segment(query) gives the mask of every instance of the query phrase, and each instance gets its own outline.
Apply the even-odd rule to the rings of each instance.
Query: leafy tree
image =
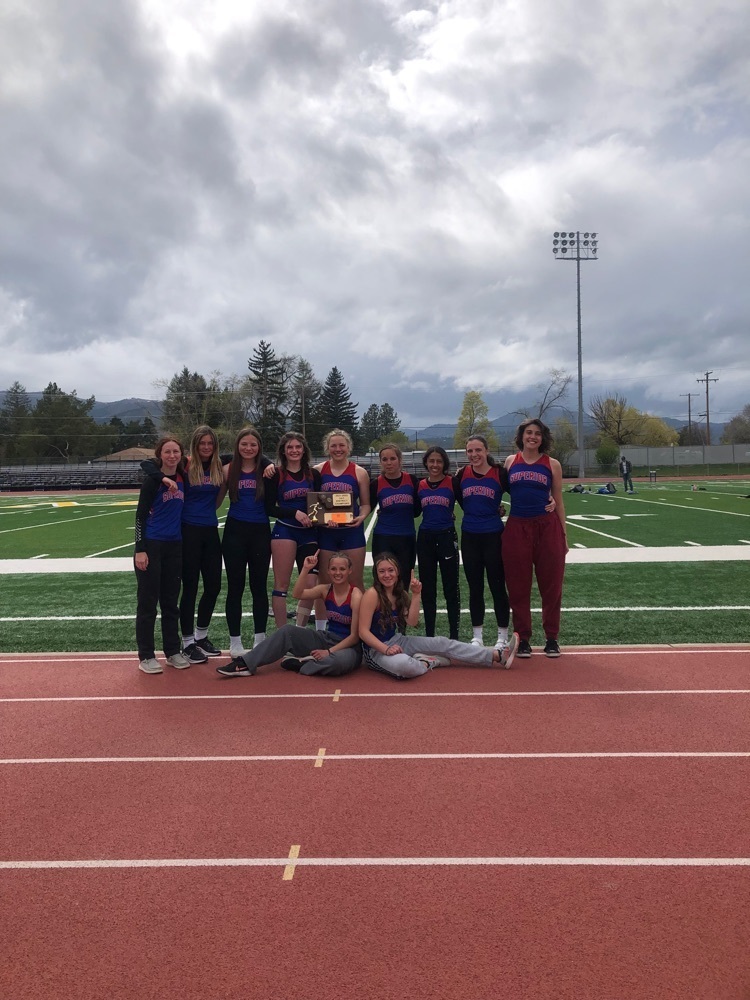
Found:
[[[326,379],[321,393],[318,411],[317,439],[321,438],[326,431],[335,427],[345,430],[354,437],[356,433],[357,421],[357,408],[358,404],[352,401],[350,392],[339,369],[334,366],[329,373]]]
[[[644,414],[643,424],[634,442],[639,445],[651,447],[667,447],[678,443],[679,437],[678,432],[667,424],[660,418],[652,415]]]
[[[564,466],[573,452],[577,450],[577,431],[570,419],[566,417],[560,417],[555,422],[552,428],[553,442],[550,454]]]
[[[596,450],[595,454],[596,460],[600,468],[603,473],[611,472],[617,463],[620,449],[616,443],[608,439],[604,439]]]
[[[30,456],[29,445],[29,434],[31,430],[31,418],[32,410],[30,401],[25,388],[20,382],[15,381],[6,392],[2,408],[0,410],[0,456],[4,462],[12,462]]]
[[[381,405],[371,404],[365,412],[360,423],[357,436],[360,450],[365,451],[375,446],[375,442],[385,442],[390,440],[394,443],[401,443],[394,438],[400,428],[401,422],[396,411],[388,402]],[[402,435],[407,441],[406,435]]]
[[[99,454],[109,453],[113,437],[111,428],[97,424],[90,415],[96,399],[92,396],[85,400],[78,398],[76,392],[66,393],[51,381],[44,390],[33,411],[36,454],[40,457],[84,458]]]
[[[619,446],[635,443],[642,431],[646,417],[636,409],[628,405],[626,397],[618,395],[611,397],[593,396],[589,405],[589,413],[601,435],[602,439],[607,439]]]
[[[727,424],[722,435],[721,444],[750,443],[750,404],[747,404],[740,413],[735,415]]]
[[[186,444],[197,425],[206,424],[213,426],[221,419],[220,388],[215,379],[208,382],[204,376],[196,372],[190,372],[186,366],[166,384],[166,393],[163,410],[163,426],[169,432],[174,434]],[[156,385],[164,385],[161,381]]]
[[[403,431],[395,430],[381,438],[371,442],[368,447],[375,451],[379,451],[385,444],[393,444],[399,447],[403,451],[414,450],[414,443]]]
[[[682,446],[706,445],[706,438],[705,429],[698,424],[692,423],[693,424],[683,426],[678,433],[678,444]]]
[[[323,385],[315,375],[309,362],[303,358],[298,358],[291,381],[290,405],[288,412],[288,421],[291,429],[299,430],[306,438],[313,428],[316,432],[313,437],[321,436],[317,433],[317,425],[320,421],[318,411]]]
[[[499,446],[498,438],[489,420],[487,405],[478,391],[469,391],[465,394],[454,437],[454,448],[464,448],[467,439],[472,435],[479,434],[487,439],[490,450],[496,450]]]

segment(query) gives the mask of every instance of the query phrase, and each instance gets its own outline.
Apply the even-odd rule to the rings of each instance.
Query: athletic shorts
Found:
[[[290,540],[296,542],[298,547],[314,544],[317,548],[317,534],[315,528],[293,527],[287,524],[277,520],[272,531],[272,540],[277,539]]]
[[[364,525],[351,527],[328,528],[324,527],[318,529],[318,543],[321,550],[331,551],[351,550],[366,547]]]

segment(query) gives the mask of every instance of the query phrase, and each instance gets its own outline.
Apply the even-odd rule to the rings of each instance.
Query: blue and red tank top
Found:
[[[164,485],[160,484],[146,520],[144,535],[147,539],[157,541],[182,541],[181,526],[185,497],[183,477],[178,474],[173,477],[178,484],[178,491],[171,491]]]
[[[360,500],[359,485],[356,472],[356,466],[353,462],[349,462],[344,472],[339,475],[334,475],[331,470],[330,461],[326,461],[321,470],[321,492],[344,493],[352,493],[353,501],[353,511],[355,518],[359,513],[359,504]]]
[[[396,486],[382,474],[378,476],[375,485],[375,496],[378,506],[376,533],[397,536],[411,536],[415,534],[415,498],[416,494],[413,476],[403,472]]]
[[[203,472],[201,481],[197,484],[190,483],[188,474],[185,478],[185,500],[183,514],[183,521],[188,524],[199,526],[214,527],[218,525],[218,518],[216,508],[216,501],[221,487],[211,482],[210,473],[210,462],[203,464]]]
[[[508,469],[509,489],[511,501],[511,515],[515,517],[536,517],[546,514],[545,507],[550,500],[553,479],[550,460],[546,454],[541,455],[538,461],[530,464],[525,462],[520,452],[515,455],[511,465]]]
[[[351,633],[351,627],[353,614],[351,600],[354,587],[350,586],[347,596],[342,604],[336,604],[334,589],[331,585],[324,600],[328,619],[327,630],[346,639]]]
[[[250,473],[241,472],[237,484],[237,501],[231,501],[227,517],[247,523],[268,523],[268,516],[263,499],[258,499],[256,495],[257,479],[258,469]]]
[[[392,608],[390,621],[383,623],[379,606],[373,613],[370,627],[370,631],[382,642],[386,642],[392,638],[398,632],[398,614],[396,610]]]
[[[277,507],[292,510],[306,512],[307,508],[307,494],[314,489],[314,480],[312,476],[298,479],[284,469],[280,469],[277,490]],[[281,522],[294,527],[300,527],[296,519],[286,516],[278,518]]]
[[[435,532],[441,532],[453,529],[455,498],[452,479],[451,475],[446,475],[438,484],[431,484],[428,479],[422,479],[418,485],[418,495],[422,510],[422,518],[420,530]]]
[[[458,476],[459,499],[463,510],[462,532],[481,534],[503,531],[503,524],[499,511],[503,490],[500,479],[500,466],[492,465],[483,476],[473,473],[472,467],[467,465]]]

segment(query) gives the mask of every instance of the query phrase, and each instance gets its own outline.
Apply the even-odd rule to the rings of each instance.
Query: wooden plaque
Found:
[[[352,494],[335,492],[308,492],[307,497],[307,513],[314,525],[345,525],[351,523],[354,518]]]

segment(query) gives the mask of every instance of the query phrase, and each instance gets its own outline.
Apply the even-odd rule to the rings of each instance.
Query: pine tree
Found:
[[[286,380],[283,362],[289,359],[278,359],[269,341],[261,340],[248,361],[248,369],[250,373],[248,380],[252,389],[252,398],[249,411],[251,421],[261,434],[266,449],[273,449],[286,428],[286,416],[284,410],[286,398]]]
[[[209,383],[204,376],[196,372],[191,372],[185,367],[172,378],[166,387],[166,394],[163,409],[162,423],[165,430],[177,436],[184,444],[188,442],[196,426],[203,424],[214,425],[221,417],[219,386],[213,378]]]
[[[312,434],[313,443],[317,446],[316,437],[321,436],[317,433],[319,418],[318,409],[323,386],[321,382],[315,377],[312,367],[308,361],[303,358],[298,358],[291,382],[291,404],[288,414],[288,418],[290,429],[297,430],[307,438]]]
[[[15,381],[6,392],[2,407],[0,411],[0,455],[5,462],[12,462],[30,456],[28,435],[31,431],[31,404],[25,388],[20,382]]]
[[[317,435],[313,435],[314,444],[329,430],[333,428],[339,428],[348,432],[354,437],[356,433],[357,419],[357,403],[351,401],[351,394],[338,368],[334,366],[329,373],[324,384],[320,399],[318,418]]]

